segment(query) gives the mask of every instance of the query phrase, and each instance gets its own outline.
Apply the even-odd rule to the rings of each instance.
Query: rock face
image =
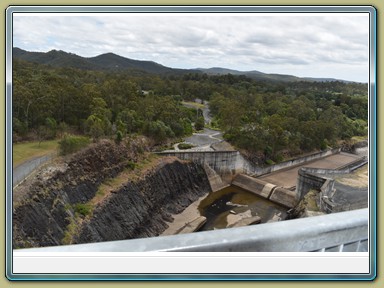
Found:
[[[21,202],[14,204],[13,215],[13,248],[20,248],[54,246],[63,244],[63,239],[68,230],[72,229],[72,239],[77,243],[133,238],[157,235],[166,228],[165,220],[171,218],[170,214],[180,212],[193,201],[210,190],[208,180],[203,168],[199,165],[191,163],[182,163],[178,161],[168,162],[148,173],[144,179],[133,182],[128,182],[120,189],[112,193],[97,206],[89,217],[83,217],[74,228],[70,226],[74,224],[76,205],[87,203],[94,197],[101,183],[107,179],[113,178],[127,167],[140,160],[141,155],[149,147],[144,139],[137,139],[128,143],[117,145],[109,141],[105,141],[94,145],[84,151],[77,154],[67,162],[64,169],[58,169],[49,176],[40,173],[32,184],[27,187],[26,197]]]
[[[195,163],[183,163],[175,159],[173,162],[162,165],[153,171],[142,180],[125,184],[122,188],[112,194],[95,209],[93,217],[88,220],[83,222],[79,234],[75,239],[75,243],[86,243],[158,236],[162,232],[168,227],[165,221],[170,219],[171,214],[176,214],[181,212],[194,201],[210,191],[208,179],[202,166]]]

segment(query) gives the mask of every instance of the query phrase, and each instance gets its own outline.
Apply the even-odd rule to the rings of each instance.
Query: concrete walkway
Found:
[[[341,152],[342,153],[332,155],[296,166],[285,169],[268,174],[257,178],[284,188],[289,189],[295,187],[297,182],[298,170],[303,167],[320,168],[331,169],[335,169],[339,168],[360,158],[360,156]]]

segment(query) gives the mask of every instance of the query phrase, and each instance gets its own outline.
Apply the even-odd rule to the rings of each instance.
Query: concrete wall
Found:
[[[308,168],[307,167],[299,169],[298,174],[298,178],[296,188],[298,200],[303,199],[305,195],[310,191],[308,190],[315,189],[320,190],[323,185],[327,179],[327,175],[345,174],[350,173],[355,170],[364,165],[368,163],[367,158],[363,157],[356,160],[344,166],[337,169]]]
[[[204,165],[204,169],[208,177],[209,183],[210,183],[211,191],[214,192],[222,189],[228,186],[229,184],[223,181],[223,179],[217,174],[215,170],[212,169],[209,165],[205,163]]]
[[[345,203],[339,204],[331,201],[335,193],[334,185],[335,181],[327,176],[350,173],[368,163],[367,159],[364,157],[337,169],[303,168],[300,169],[298,173],[299,174],[297,183],[296,196],[297,201],[300,201],[312,189],[320,190],[319,195],[317,200],[317,204],[320,210],[327,213],[332,213],[365,208],[367,204],[363,201],[352,203]]]
[[[333,213],[342,212],[354,210],[367,208],[367,204],[365,202],[349,203],[345,203],[342,205],[337,204],[331,201],[327,198],[321,198],[321,209],[328,214]]]
[[[202,164],[206,163],[212,168],[221,176],[232,174],[241,173],[254,176],[259,176],[283,169],[320,158],[339,153],[341,149],[334,149],[315,153],[266,167],[259,167],[251,163],[247,160],[237,151],[189,151],[161,152],[157,153],[158,155],[173,156],[183,160],[191,160]]]
[[[235,178],[231,184],[239,187],[267,199],[270,197],[272,190],[277,186],[261,180],[243,174],[238,174]]]
[[[173,156],[183,160],[188,160],[196,162],[202,164],[207,164],[219,174],[225,180],[231,182],[232,176],[243,171],[243,165],[240,153],[237,151],[200,151],[178,152],[161,152],[156,154],[166,156]]]
[[[292,208],[298,203],[295,196],[296,192],[292,191],[286,189],[264,181],[259,179],[248,176],[243,174],[239,174],[233,179],[232,185],[237,186],[248,191],[273,202],[288,208]]]
[[[298,170],[298,175],[296,189],[296,193],[297,201],[298,201],[302,200],[307,193],[312,189],[320,190],[323,185],[327,179],[325,177],[321,177],[312,173],[312,170],[317,170],[315,169],[302,168]]]
[[[294,191],[289,190],[282,187],[277,187],[277,188],[273,190],[269,199],[273,202],[277,203],[288,208],[294,208],[298,202],[297,201],[296,196],[296,192]]]
[[[255,176],[259,176],[294,166],[310,161],[328,156],[335,154],[340,153],[340,149],[338,148],[336,149],[328,150],[315,153],[300,157],[286,161],[273,165],[266,167],[257,167],[244,159],[243,173]]]

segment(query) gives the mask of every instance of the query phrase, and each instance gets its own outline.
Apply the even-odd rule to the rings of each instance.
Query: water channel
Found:
[[[210,194],[203,200],[201,202],[198,208],[201,215],[206,217],[207,221],[199,231],[203,231],[227,228],[229,226],[235,222],[245,218],[249,218],[257,216],[261,218],[259,223],[264,223],[283,220],[287,217],[286,208],[281,206],[238,187],[232,185]]]

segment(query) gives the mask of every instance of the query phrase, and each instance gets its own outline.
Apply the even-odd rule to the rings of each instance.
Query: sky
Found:
[[[46,52],[54,49],[69,52],[85,57],[91,57],[110,52],[132,59],[154,61],[168,67],[189,69],[219,67],[245,71],[255,70],[266,73],[288,74],[303,77],[322,77],[361,82],[368,82],[369,38],[369,21],[368,14],[328,14],[241,14],[106,14],[27,14],[13,13],[13,46],[29,51]]]

